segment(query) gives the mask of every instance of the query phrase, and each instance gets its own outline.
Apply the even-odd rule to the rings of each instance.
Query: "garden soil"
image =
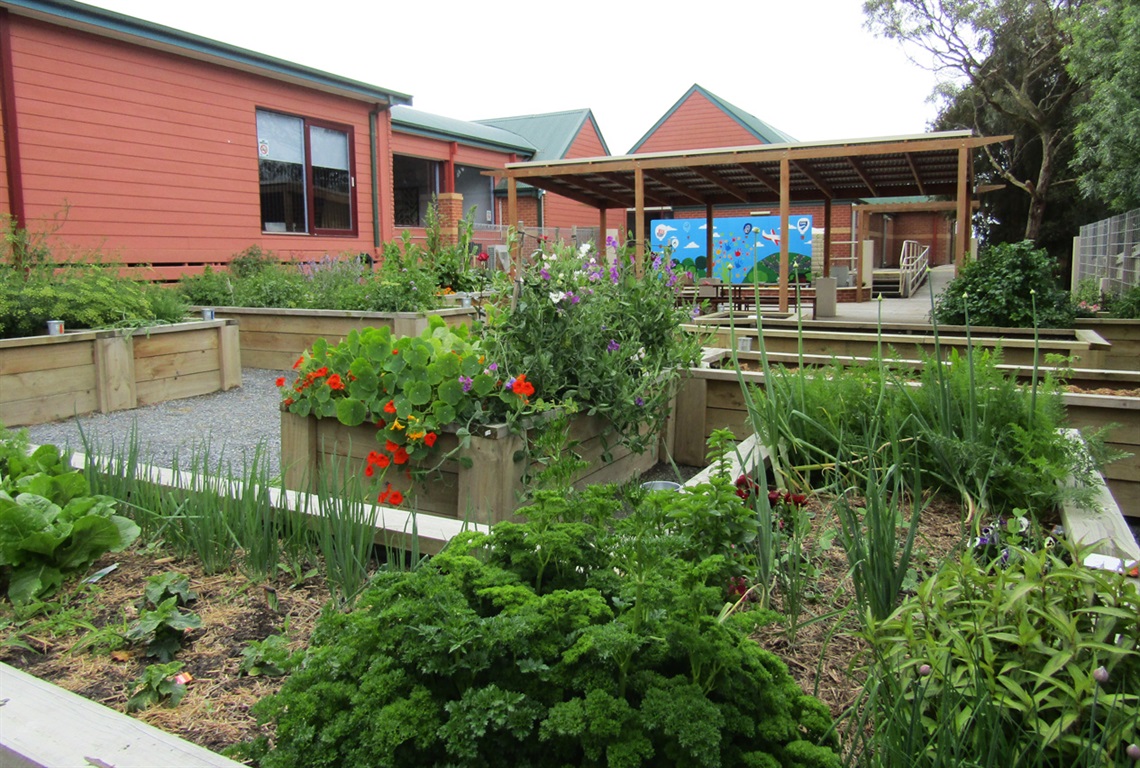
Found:
[[[188,632],[183,649],[174,657],[192,677],[185,698],[174,709],[156,705],[135,717],[216,752],[259,735],[271,735],[268,728],[259,726],[249,710],[258,700],[278,690],[284,678],[239,675],[242,652],[250,642],[276,634],[286,634],[293,649],[303,648],[331,595],[319,574],[292,581],[283,575],[266,584],[255,583],[237,570],[209,575],[194,561],[176,559],[137,547],[124,553],[109,554],[92,566],[92,572],[116,563],[118,567],[92,586],[71,582],[55,600],[62,607],[53,614],[10,623],[10,608],[0,608],[0,660],[119,711],[125,711],[132,681],[138,679],[149,662],[138,648],[125,645],[120,636],[138,615],[146,577],[172,571],[187,575],[199,598],[189,607],[202,618],[202,628]],[[814,499],[808,503],[814,526],[805,550],[820,575],[810,586],[802,627],[792,640],[783,625],[767,627],[754,639],[780,656],[805,690],[820,697],[836,717],[858,699],[860,675],[851,673],[863,648],[855,616],[846,613],[837,632],[832,621],[809,623],[810,619],[847,606],[852,592],[845,555],[838,545],[822,546],[836,525],[833,513]],[[963,541],[959,510],[955,504],[935,502],[922,515],[914,562],[918,577],[933,571],[939,561]],[[652,479],[672,479],[672,468],[657,468]]]

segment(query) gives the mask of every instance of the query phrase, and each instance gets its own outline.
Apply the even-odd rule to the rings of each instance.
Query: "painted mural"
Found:
[[[715,277],[726,283],[775,283],[779,280],[780,216],[719,217],[714,220],[712,272],[710,276],[706,243],[706,223],[704,219],[677,219],[655,220],[651,222],[651,249],[658,254],[669,252],[680,270],[692,272],[696,278]],[[789,266],[790,280],[810,278],[812,250],[812,216],[790,217]]]

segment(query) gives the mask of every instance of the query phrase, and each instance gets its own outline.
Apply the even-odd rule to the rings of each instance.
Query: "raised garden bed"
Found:
[[[242,361],[236,320],[213,320],[152,327],[131,331],[110,330],[69,332],[58,336],[26,337],[0,340],[0,424],[11,427],[38,424],[98,411],[105,413],[226,390],[240,386]]]
[[[472,322],[476,316],[476,309],[469,307],[454,307],[435,310],[429,313],[415,312],[352,312],[335,310],[217,307],[215,317],[234,320],[238,323],[242,362],[247,367],[283,370],[290,369],[301,353],[310,348],[318,338],[325,338],[331,346],[343,340],[352,329],[390,327],[396,336],[417,336],[428,328],[428,315],[439,315],[450,327]]]
[[[729,350],[710,350],[705,363],[712,366],[724,364],[725,368],[710,367],[689,369],[680,384],[675,412],[673,459],[680,464],[701,464],[704,442],[714,429],[728,428],[741,440],[752,434],[740,386],[741,377],[748,384],[763,386],[764,374],[757,371],[738,372],[732,368]],[[1062,395],[1066,408],[1068,425],[1077,428],[1097,428],[1112,424],[1116,425],[1109,434],[1107,447],[1133,454],[1107,466],[1104,475],[1109,488],[1121,510],[1128,516],[1140,516],[1140,397],[1067,392]],[[742,352],[739,359],[759,363],[759,354]],[[1123,387],[1134,388],[1137,384],[1133,376],[1124,375]],[[1112,386],[1112,377],[1098,376],[1106,386]]]
[[[1094,332],[1111,344],[1111,348],[1105,354],[1102,367],[1115,370],[1140,371],[1140,319],[1095,318],[1077,318],[1076,323],[1077,330],[1088,330]]]
[[[890,350],[891,357],[912,358],[935,354],[935,334],[929,324],[847,324],[763,318],[765,349],[777,353],[797,353],[801,345],[804,354],[858,358],[874,356],[879,349]],[[972,327],[970,342],[976,349],[1001,348],[1004,362],[1015,365],[1032,365],[1035,346],[1039,349],[1039,359],[1043,363],[1047,355],[1060,355],[1070,359],[1073,366],[1101,370],[1113,346],[1090,328],[1066,329],[1040,329],[1036,341],[1032,329]],[[755,316],[720,313],[697,319],[693,324],[684,326],[687,331],[708,336],[707,346],[735,347],[740,338],[751,338],[753,349],[758,334]],[[965,328],[954,326],[939,327],[938,340],[944,359],[954,350],[963,355],[968,343]]]
[[[389,480],[405,494],[404,508],[485,525],[514,518],[513,512],[520,507],[523,488],[525,434],[515,434],[500,423],[472,430],[470,445],[462,454],[472,460],[469,468],[455,461],[446,461],[437,474],[413,486],[397,472]],[[348,427],[335,420],[300,417],[283,410],[281,425],[283,474],[286,488],[300,490],[311,488],[318,482],[337,482],[345,471],[362,473],[368,453],[377,449],[375,426]],[[658,452],[655,448],[638,455],[621,446],[609,446],[610,462],[601,460],[607,449],[603,435],[606,424],[602,418],[578,415],[570,427],[569,438],[577,443],[573,450],[591,465],[573,478],[575,487],[612,482],[622,482],[637,477],[657,463]],[[436,446],[443,454],[457,447],[455,434],[442,434]]]

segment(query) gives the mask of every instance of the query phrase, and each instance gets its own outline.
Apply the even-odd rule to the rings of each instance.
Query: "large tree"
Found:
[[[1066,70],[1063,52],[1070,41],[1068,29],[1083,0],[865,0],[864,9],[869,29],[923,52],[916,60],[939,73],[945,79],[938,89],[946,103],[939,120],[939,127],[968,127],[987,134],[1008,133],[1015,137],[1002,147],[985,152],[990,174],[1021,194],[1026,204],[1021,238],[1038,241],[1054,186],[1068,180],[1066,152],[1071,149],[1074,109],[1082,94],[1082,84]]]
[[[1076,131],[1078,168],[1081,172],[1080,185],[1086,196],[1103,200],[1117,213],[1140,207],[1140,0],[1098,0],[1083,5],[1072,28],[1072,44],[1067,50],[1070,74],[1088,86],[1089,96],[1078,112],[1080,122]]]

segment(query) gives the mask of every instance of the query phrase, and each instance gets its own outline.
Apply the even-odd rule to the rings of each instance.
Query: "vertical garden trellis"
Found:
[[[1081,227],[1074,251],[1073,287],[1083,280],[1097,280],[1102,293],[1120,294],[1140,284],[1140,208]]]

